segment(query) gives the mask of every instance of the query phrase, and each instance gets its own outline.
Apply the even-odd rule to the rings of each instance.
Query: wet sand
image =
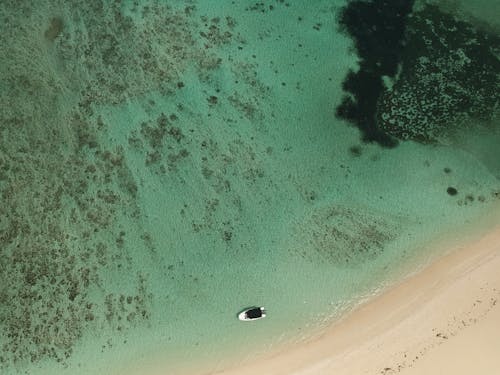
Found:
[[[500,345],[500,247],[500,226],[496,226],[493,230],[469,243],[456,246],[446,255],[360,307],[325,331],[322,335],[298,346],[292,347],[270,357],[218,373],[218,375],[234,375],[267,374],[271,375],[376,374],[439,374],[500,373],[500,360],[495,352]]]

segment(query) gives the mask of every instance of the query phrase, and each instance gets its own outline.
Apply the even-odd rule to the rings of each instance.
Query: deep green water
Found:
[[[390,16],[368,2],[368,18],[359,2],[331,1],[114,1],[0,1],[0,373],[5,374],[103,374],[144,373],[140,366],[153,363],[172,375],[201,364],[208,371],[267,352],[283,343],[302,340],[401,274],[401,270],[435,256],[429,244],[448,235],[456,240],[497,206],[500,199],[499,25],[494,23],[495,1],[443,3],[440,8],[419,2],[410,9],[398,38],[388,38],[375,32],[393,23]],[[240,323],[236,312],[250,305],[265,305],[270,316],[254,324]],[[367,22],[349,26],[345,23],[348,10]],[[397,65],[384,58],[393,53]]]

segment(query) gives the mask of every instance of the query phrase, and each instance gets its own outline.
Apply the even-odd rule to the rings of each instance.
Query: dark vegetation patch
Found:
[[[355,146],[351,146],[349,149],[350,154],[355,157],[360,157],[362,154],[362,150],[361,146],[357,145],[353,145]]]
[[[454,196],[458,194],[458,192],[456,188],[452,187],[448,187],[447,189],[447,193],[452,196]]]
[[[118,2],[108,6],[101,3],[78,3],[74,5],[83,21],[70,30],[57,34],[58,22],[49,28],[51,36],[57,35],[54,53],[62,61],[78,61],[78,64],[62,64],[63,72],[70,81],[84,82],[80,105],[87,110],[93,104],[112,103],[122,103],[126,100],[156,89],[163,94],[169,94],[183,87],[182,75],[188,66],[197,68],[200,76],[205,75],[219,66],[222,60],[213,51],[214,47],[231,42],[235,36],[232,31],[235,25],[234,20],[227,19],[217,22],[210,21],[207,27],[198,23],[194,7],[177,7],[154,1],[143,7],[138,3],[121,6]],[[140,13],[148,21],[137,23],[135,15]],[[205,37],[207,43],[201,44],[197,40],[200,33]]]
[[[227,98],[229,103],[240,115],[241,120],[245,118],[255,123],[259,120],[264,119],[264,108],[263,101],[268,95],[270,90],[269,86],[264,84],[259,78],[258,73],[258,64],[245,62],[239,62],[232,64],[231,68],[235,78],[241,88],[238,90],[234,90]]]
[[[300,238],[306,238],[306,244],[296,251],[298,255],[313,262],[327,262],[339,266],[355,266],[375,258],[381,254],[388,243],[397,236],[397,225],[376,215],[356,209],[339,206],[334,206],[317,210],[309,220],[305,220],[302,226],[298,229]]]
[[[472,193],[468,193],[461,199],[457,200],[457,204],[460,206],[466,206],[472,204],[474,204],[476,201],[480,203],[483,203],[487,201],[487,199],[484,195],[480,194],[476,196]],[[491,197],[495,198],[494,192]],[[499,196],[495,197],[499,199]]]
[[[1,187],[0,226],[0,340],[3,344],[0,350],[0,369],[7,369],[14,364],[22,367],[24,363],[50,359],[64,364],[72,354],[75,345],[88,329],[94,329],[104,323],[112,324],[111,328],[129,329],[131,325],[119,325],[116,321],[126,318],[120,311],[109,318],[102,313],[105,303],[105,273],[112,272],[121,265],[125,268],[131,266],[125,239],[126,234],[116,223],[117,217],[139,215],[135,202],[136,187],[120,150],[105,151],[98,149],[96,159],[91,162],[78,153],[72,154],[54,146],[39,147],[34,155],[30,150],[19,150],[10,142],[0,142],[1,166],[9,170]],[[133,311],[146,311],[146,320],[150,306],[146,279],[138,274]]]
[[[476,123],[496,125],[493,120],[498,114],[500,62],[497,57],[500,51],[500,38],[440,10],[437,6],[426,5],[412,13],[413,1],[352,1],[342,10],[339,21],[342,29],[353,38],[360,60],[358,72],[350,72],[342,85],[347,94],[337,109],[337,115],[361,129],[363,141],[375,142],[386,147],[392,147],[397,144],[396,140],[412,140],[424,143],[438,143]],[[391,88],[384,85],[383,78],[392,80]]]
[[[498,122],[491,121],[498,112],[500,76],[500,63],[498,56],[500,49],[500,37],[476,28],[473,24],[457,19],[453,15],[445,13],[435,6],[427,5],[423,9],[410,15],[406,32],[406,44],[401,57],[401,71],[392,88],[385,90],[379,101],[377,121],[384,132],[402,140],[410,139],[424,143],[434,143],[445,142],[451,136],[479,123],[497,127]]]
[[[101,2],[64,2],[68,6],[77,9],[81,22],[67,30],[61,18],[53,17],[43,32],[43,37],[53,43],[50,59],[36,37],[41,31],[25,21],[26,14],[42,15],[46,5],[36,2],[21,3],[7,0],[1,3],[9,24],[24,26],[6,28],[0,37],[0,189],[0,371],[22,369],[30,362],[52,361],[67,364],[79,340],[88,332],[103,328],[124,332],[136,325],[147,324],[151,314],[151,297],[146,276],[132,266],[132,256],[136,249],[129,248],[130,238],[139,236],[134,232],[126,232],[120,223],[126,223],[140,231],[144,231],[140,219],[141,211],[137,203],[138,184],[129,166],[122,146],[112,147],[101,142],[108,129],[117,125],[95,115],[94,111],[104,104],[120,103],[138,96],[149,90],[158,90],[167,95],[178,85],[180,74],[189,63],[201,68],[218,57],[195,43],[192,34],[193,23],[184,12],[159,4],[149,7],[149,22],[139,25],[123,13],[118,2],[103,7]],[[174,117],[161,116],[144,126],[144,132],[129,141],[137,147],[146,146],[154,151],[168,143],[181,145],[170,153],[169,162],[175,164],[190,154],[181,144],[185,137]],[[119,272],[126,274],[127,292],[117,293],[109,288],[106,278]],[[151,252],[155,251],[154,240],[146,233],[142,239]],[[151,53],[155,49],[169,51],[161,56]],[[51,63],[60,62],[56,70]]]
[[[26,368],[28,362],[57,362],[66,365],[80,339],[88,332],[115,330],[122,332],[150,320],[152,297],[148,291],[148,277],[133,267],[133,257],[137,249],[130,249],[131,239],[138,237],[152,254],[156,250],[155,239],[143,227],[142,212],[137,201],[140,185],[130,166],[124,146],[143,153],[145,162],[157,171],[174,170],[191,155],[190,140],[181,116],[160,114],[141,123],[129,136],[128,145],[110,146],[108,140],[118,124],[96,115],[101,109],[136,101],[148,92],[155,91],[166,97],[184,87],[183,74],[188,67],[194,67],[200,80],[207,80],[223,60],[214,51],[216,46],[235,40],[244,45],[244,40],[235,30],[235,20],[228,18],[210,21],[209,26],[198,25],[194,6],[177,9],[160,1],[143,8],[138,2],[65,1],[63,5],[75,10],[79,21],[68,28],[56,17],[45,27],[25,22],[26,14],[43,15],[47,6],[42,2],[22,2],[6,0],[2,2],[9,25],[24,25],[20,27],[6,27],[0,38],[0,195],[0,353],[0,372]],[[252,146],[235,140],[224,152],[210,141],[204,164],[207,172],[201,177],[214,190],[193,227],[213,233],[226,243],[235,242],[242,203],[230,184],[235,175],[248,184],[256,184],[265,177]],[[257,120],[263,116],[262,99],[269,89],[257,78],[257,66],[243,62],[233,66],[243,89],[232,94],[234,109],[248,119]],[[110,290],[106,278],[119,273],[130,284],[126,291]],[[234,203],[237,213],[220,220],[219,194]],[[53,43],[49,56],[45,45],[40,46],[40,32]],[[141,13],[148,22],[137,23],[129,13]],[[199,44],[196,38],[200,31],[204,32],[205,43]],[[156,103],[150,102],[147,109],[152,111]]]
[[[231,43],[233,38],[233,31],[235,24],[234,19],[230,18],[231,17],[226,18],[226,22],[222,22],[222,21],[219,17],[215,17],[209,20],[207,16],[202,16],[201,21],[205,28],[204,30],[200,31],[200,35],[210,47],[219,46]]]
[[[189,155],[189,151],[185,148],[186,142],[183,143],[185,136],[180,127],[174,124],[178,122],[179,118],[176,114],[167,115],[162,112],[155,121],[148,120],[141,122],[139,134],[136,130],[132,131],[128,139],[128,145],[140,152],[145,153],[145,165],[152,168],[156,174],[164,174],[168,171],[177,171],[177,163]]]
[[[229,102],[236,110],[242,114],[242,118],[244,117],[250,120],[255,120],[261,117],[261,113],[258,108],[258,103],[254,99],[243,96],[235,92],[234,94],[228,97]]]
[[[44,34],[45,38],[50,41],[52,42],[61,34],[64,27],[64,25],[63,20],[59,17],[54,17],[50,20],[49,25]]]
[[[251,5],[246,7],[244,11],[251,11],[266,14],[283,6],[288,7],[290,6],[290,3],[283,0],[270,0],[272,1],[266,0],[268,1],[264,1],[256,2]]]
[[[211,105],[216,105],[218,103],[218,99],[217,96],[213,96],[213,95],[208,98],[207,99],[208,103]]]
[[[352,1],[341,11],[339,21],[341,29],[353,38],[357,53],[360,59],[358,72],[350,71],[343,83],[343,89],[347,94],[337,109],[337,116],[348,121],[360,129],[363,141],[368,142],[375,142],[384,147],[393,147],[398,144],[394,139],[379,128],[376,118],[378,101],[384,90],[382,76],[395,77],[404,46],[404,37],[407,24],[408,15],[411,11],[414,1],[406,1],[395,0],[391,1]]]

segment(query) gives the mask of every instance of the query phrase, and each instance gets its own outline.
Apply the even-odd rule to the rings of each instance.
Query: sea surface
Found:
[[[146,374],[149,370],[171,375],[189,371],[199,375],[256,358],[285,344],[303,342],[362,301],[439,254],[432,244],[447,238],[460,242],[483,217],[490,217],[500,201],[500,38],[499,1],[330,1],[92,0],[0,1],[0,373],[35,375]],[[239,322],[236,313],[249,306],[266,306],[268,317],[255,323]]]

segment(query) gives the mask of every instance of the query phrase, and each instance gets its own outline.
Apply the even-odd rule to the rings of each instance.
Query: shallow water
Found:
[[[398,17],[359,2],[315,1],[313,5],[282,1],[262,2],[149,1],[98,2],[47,1],[40,5],[5,1],[0,6],[2,20],[0,80],[0,286],[0,368],[3,374],[79,374],[142,372],[141,366],[159,365],[169,374],[203,364],[208,371],[260,354],[291,340],[300,341],[378,289],[416,258],[424,259],[433,240],[455,229],[455,237],[493,208],[500,198],[500,128],[498,122],[498,27],[471,7],[429,7],[419,2],[400,25],[399,37],[386,38]],[[250,305],[265,305],[270,316],[256,324],[242,324],[235,318],[238,311]]]

